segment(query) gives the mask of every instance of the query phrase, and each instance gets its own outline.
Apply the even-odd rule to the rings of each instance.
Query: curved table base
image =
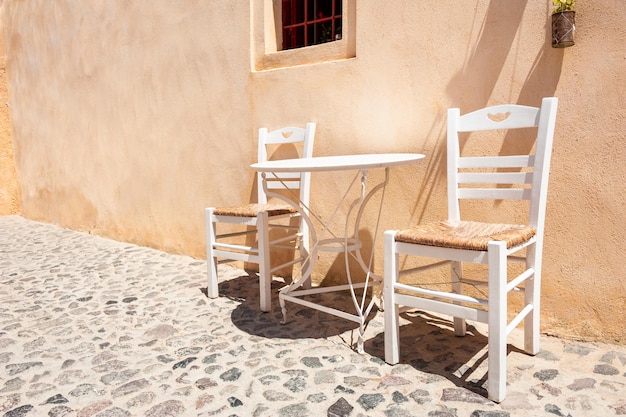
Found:
[[[266,187],[266,181],[263,182],[267,195],[283,200],[298,210],[309,228],[312,243],[310,252],[301,266],[301,276],[289,285],[281,289],[279,293],[279,299],[283,317],[282,324],[287,323],[287,312],[286,305],[287,301],[318,310],[359,324],[359,334],[357,344],[357,352],[363,353],[364,335],[366,320],[378,298],[372,293],[368,299],[367,293],[370,288],[382,282],[382,278],[371,271],[374,251],[373,247],[367,264],[361,255],[362,243],[358,236],[360,222],[365,208],[372,197],[382,190],[373,242],[375,242],[384,198],[384,191],[389,179],[389,168],[385,167],[385,179],[366,193],[367,177],[367,170],[360,171],[361,181],[361,191],[359,197],[353,200],[346,216],[344,232],[344,237],[335,237],[329,227],[354,185],[359,176],[358,172],[330,218],[325,222],[311,211],[309,207],[304,207],[300,201],[291,200],[283,195],[273,192]],[[309,282],[317,257],[318,251],[343,252],[345,256],[347,284],[327,287],[303,288],[304,283]],[[351,297],[354,307],[354,312],[349,312],[326,306],[303,299],[309,295],[335,292],[350,290]],[[365,282],[353,283],[349,263],[349,255],[354,258],[366,274]],[[313,219],[323,225],[320,234],[330,233],[333,237],[325,239],[318,239],[316,230],[313,223]],[[356,211],[353,230],[349,234],[349,227],[351,216]],[[356,294],[355,289],[363,289],[361,294]]]

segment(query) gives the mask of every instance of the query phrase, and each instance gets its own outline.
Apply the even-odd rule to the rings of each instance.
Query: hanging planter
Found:
[[[559,48],[569,47],[574,45],[575,24],[575,11],[572,10],[574,6],[575,0],[552,0],[556,7],[552,15],[552,47]]]

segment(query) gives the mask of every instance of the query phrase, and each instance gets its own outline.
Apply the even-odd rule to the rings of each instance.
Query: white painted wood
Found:
[[[251,217],[215,215],[213,206],[205,209],[208,287],[207,293],[210,298],[218,297],[217,259],[221,258],[259,264],[260,307],[261,311],[271,311],[271,289],[272,273],[279,269],[301,262],[305,259],[303,252],[308,253],[309,243],[309,230],[305,221],[291,227],[276,221],[300,216],[297,213],[270,217],[267,212],[262,211]],[[270,132],[266,127],[258,130],[258,162],[267,162],[267,145],[303,143],[302,158],[311,158],[312,156],[316,124],[311,122],[304,127],[285,127]],[[291,190],[297,199],[309,204],[310,172],[293,172],[278,176],[268,188]],[[295,249],[301,254],[292,261],[271,268],[270,248],[286,248]],[[256,236],[256,246],[241,244],[225,243],[224,239],[251,234]],[[217,234],[217,225],[221,223],[243,226],[253,229],[236,232]],[[261,175],[257,175],[258,204],[267,204],[267,197]],[[290,235],[271,241],[268,235],[273,228],[293,231]]]
[[[383,296],[385,301],[385,360],[392,364],[400,362],[398,315],[400,305],[453,316],[455,324],[455,335],[465,334],[464,319],[488,323],[488,398],[497,402],[504,400],[506,393],[506,369],[507,335],[524,320],[525,339],[524,344],[526,352],[535,355],[539,350],[540,279],[548,177],[558,100],[554,98],[543,98],[541,108],[515,105],[492,106],[461,116],[459,109],[450,109],[448,113],[447,172],[448,200],[448,220],[461,220],[459,199],[530,199],[528,224],[536,229],[536,236],[508,250],[505,242],[491,241],[486,252],[395,242],[396,231],[385,231],[385,270]],[[537,127],[535,155],[461,157],[458,132],[521,128]],[[404,284],[397,281],[406,272],[417,273],[430,269],[428,265],[400,272],[398,261],[400,255],[433,258],[438,266],[442,264],[441,259],[452,261],[449,292],[429,289],[415,278]],[[487,300],[462,295],[462,282],[476,282],[463,276],[462,262],[488,264]],[[525,304],[512,320],[508,323],[507,306],[507,292],[517,290],[524,283]],[[507,261],[525,261],[526,269],[515,277],[508,278]],[[498,168],[521,168],[523,172],[497,172]],[[485,169],[487,173],[467,172],[467,169]],[[476,188],[467,184],[484,184],[492,186]],[[519,252],[525,248],[526,256],[521,256]]]
[[[424,157],[424,154],[408,153],[392,153],[390,154],[363,154],[349,155],[321,156],[304,159],[290,159],[270,161],[256,163],[251,165],[251,168],[259,172],[270,172],[274,173],[291,172],[313,172],[384,168],[410,164],[415,163]]]
[[[488,284],[488,395],[491,400],[498,402],[504,400],[506,389],[506,356],[507,352],[506,345],[507,303],[507,295],[505,286],[507,274],[506,251],[506,243],[499,241],[491,241],[488,246],[489,261]]]
[[[461,157],[457,159],[457,164],[458,168],[507,168],[526,167],[534,165],[534,155],[517,155],[513,156],[496,156],[498,157],[489,156]]]
[[[461,173],[457,175],[457,180],[459,183],[472,184],[528,184],[532,183],[532,173],[520,172],[492,172],[488,173]]]
[[[540,108],[524,106],[513,104],[507,104],[503,105],[498,105],[485,108],[466,114],[457,121],[458,132],[479,131],[488,130],[521,128],[537,126],[539,123]]]
[[[395,299],[396,295],[395,288],[397,284],[399,276],[399,270],[397,265],[398,257],[395,247],[395,235],[397,231],[389,230],[384,233],[384,284],[383,292],[384,320],[384,333],[385,361],[390,364],[397,364],[399,361],[399,306]]]
[[[214,252],[215,248],[213,244],[216,240],[216,226],[213,220],[214,216],[214,208],[210,207],[205,209],[205,225],[206,245],[207,267],[208,280],[207,295],[210,298],[218,298],[217,259]]]

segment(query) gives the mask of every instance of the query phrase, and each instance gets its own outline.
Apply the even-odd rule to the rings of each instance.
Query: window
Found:
[[[342,0],[282,0],[282,38],[283,42],[282,49],[284,50],[297,48],[320,44],[341,39],[342,11]]]
[[[356,57],[356,0],[251,0],[252,31],[251,29],[252,67],[254,71],[261,71],[347,59]]]

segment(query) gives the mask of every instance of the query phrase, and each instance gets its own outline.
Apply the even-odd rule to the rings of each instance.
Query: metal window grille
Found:
[[[282,50],[297,48],[314,45],[341,39],[342,14],[342,0],[282,0],[283,41]]]

